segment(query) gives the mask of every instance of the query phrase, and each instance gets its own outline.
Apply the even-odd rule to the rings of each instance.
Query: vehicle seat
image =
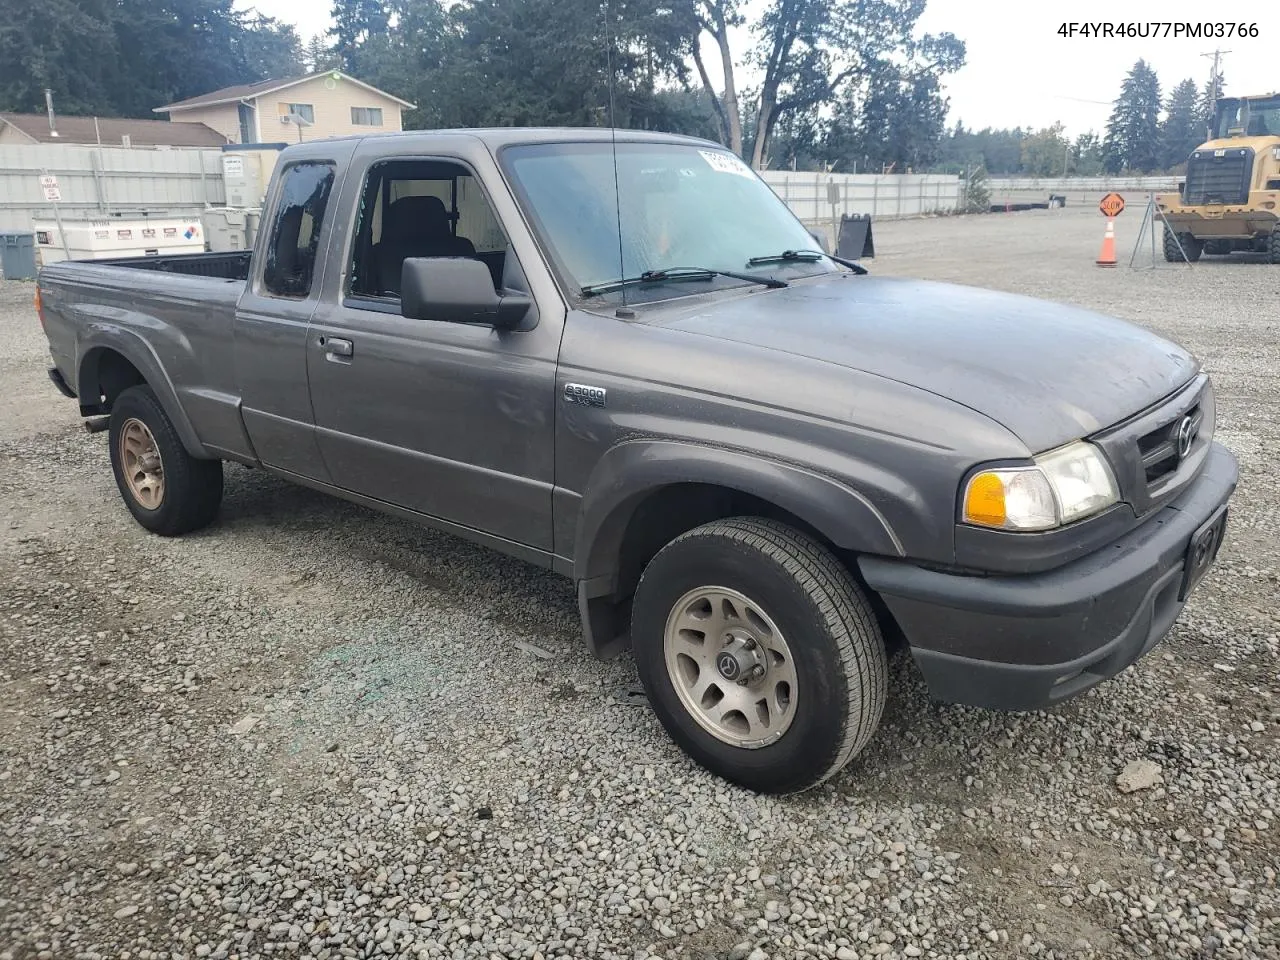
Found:
[[[377,265],[379,292],[399,294],[403,261],[408,258],[435,257],[473,257],[476,253],[474,245],[469,240],[453,235],[449,214],[443,202],[435,196],[411,196],[398,199],[388,207],[381,238],[374,251],[374,260]]]

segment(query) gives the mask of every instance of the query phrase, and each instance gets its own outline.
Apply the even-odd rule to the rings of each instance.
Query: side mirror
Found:
[[[495,291],[492,276],[487,266],[478,260],[463,258],[409,258],[403,261],[401,280],[401,314],[407,318],[482,325],[504,330],[519,329],[529,314],[532,302],[528,296],[513,294],[500,295]]]
[[[808,232],[818,245],[820,250],[824,253],[830,254],[830,247],[827,235],[824,231],[817,229],[810,229]]]

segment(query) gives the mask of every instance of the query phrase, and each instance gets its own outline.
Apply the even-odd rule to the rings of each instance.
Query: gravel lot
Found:
[[[465,958],[1125,957],[1280,958],[1280,613],[1280,325],[1280,268],[1240,259],[1142,271],[1094,267],[1103,222],[1096,213],[1072,206],[1060,211],[876,224],[877,271],[980,284],[1105,309],[1174,337],[1201,356],[1217,380],[1221,437],[1240,457],[1242,476],[1224,553],[1168,641],[1132,671],[1052,713],[1010,716],[930,704],[909,660],[895,661],[885,722],[866,753],[824,788],[796,798],[761,798],[716,781],[686,760],[626,692],[636,679],[630,659],[601,665],[582,651],[569,582],[436,533],[418,529],[233,466],[220,523],[177,542],[145,535],[118,501],[102,435],[89,436],[45,378],[46,348],[30,306],[31,284],[0,285],[0,959],[93,957],[410,956]],[[1116,778],[1139,759],[1158,765],[1158,783],[1126,794]],[[1119,220],[1121,261],[1128,261],[1142,206]]]

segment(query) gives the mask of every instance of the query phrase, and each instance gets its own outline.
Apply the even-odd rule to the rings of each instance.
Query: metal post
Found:
[[[51,201],[55,220],[59,233],[59,237],[63,248],[65,259],[71,260],[69,246],[61,218],[58,203]],[[42,168],[42,175],[48,175],[48,168]]]
[[[1149,194],[1148,212],[1151,216],[1150,227],[1151,251],[1153,270],[1156,263],[1156,234],[1154,214],[1154,194]]]
[[[109,210],[103,182],[103,172],[102,153],[100,148],[96,151],[90,153],[91,166],[93,174],[98,207],[100,211],[105,213]]]

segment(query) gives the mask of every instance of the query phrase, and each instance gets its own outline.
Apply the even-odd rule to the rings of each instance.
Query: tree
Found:
[[[985,168],[980,166],[969,172],[965,185],[964,194],[964,211],[971,213],[983,213],[988,212],[990,205],[989,185]]]
[[[342,67],[342,58],[327,40],[325,34],[317,34],[304,44],[301,51],[301,58],[302,64],[308,72],[315,73]]]
[[[58,112],[153,117],[154,107],[226,86],[288,75],[298,70],[299,44],[294,29],[273,19],[235,10],[232,0],[53,0],[39,5],[20,0],[0,0],[0,108],[30,112],[44,109],[43,88],[51,88]]]
[[[1072,148],[1072,171],[1075,175],[1084,177],[1097,176],[1103,172],[1103,158],[1101,141],[1096,132],[1090,131],[1078,136]]]
[[[939,157],[947,105],[942,95],[938,74],[930,69],[907,70],[900,63],[884,60],[872,64],[865,82],[850,84],[856,92],[844,99],[847,122],[852,123],[856,133],[857,148],[867,169],[903,172],[922,169],[934,163]]]
[[[1103,147],[1104,165],[1109,173],[1117,173],[1123,170],[1150,172],[1160,167],[1159,115],[1161,110],[1160,85],[1154,70],[1143,60],[1139,60],[1125,79],[1107,126]]]
[[[1166,115],[1160,126],[1160,144],[1161,166],[1166,170],[1186,162],[1192,150],[1202,142],[1206,126],[1200,119],[1200,93],[1194,81],[1187,79],[1175,86],[1166,103]]]
[[[695,33],[690,44],[692,56],[705,91],[715,111],[720,131],[720,141],[741,157],[743,153],[743,132],[741,111],[734,72],[734,63],[729,42],[729,29],[741,26],[743,20],[739,11],[738,0],[695,0],[692,9],[694,19],[701,33],[706,33],[714,43],[719,56],[719,67],[722,93],[718,96],[701,53],[700,33]]]
[[[1063,127],[1060,122],[1024,137],[1021,143],[1021,171],[1035,177],[1067,176],[1069,164],[1070,144],[1063,132]]]
[[[959,68],[964,61],[964,45],[952,35],[914,37],[916,24],[924,9],[924,0],[771,0],[756,25],[758,38],[753,61],[764,72],[756,106],[756,126],[752,164],[760,168],[775,124],[789,112],[802,111],[830,103],[848,81],[877,79],[884,88],[890,85],[885,75],[896,69],[899,80],[914,85],[923,74],[938,76]]]
[[[118,48],[109,15],[112,4],[107,0],[53,0],[38,4],[23,0],[0,0],[0,109],[29,113],[44,111],[44,88],[51,88],[60,113],[113,113],[113,93],[118,81]]]
[[[357,76],[361,71],[360,54],[361,48],[375,38],[386,37],[390,24],[390,15],[382,0],[335,0],[331,12],[334,25],[327,34],[333,38],[333,47],[345,71]]]
[[[1208,136],[1215,116],[1216,100],[1224,95],[1226,84],[1224,76],[1221,70],[1215,70],[1205,85],[1200,96],[1197,118],[1202,131]]]

